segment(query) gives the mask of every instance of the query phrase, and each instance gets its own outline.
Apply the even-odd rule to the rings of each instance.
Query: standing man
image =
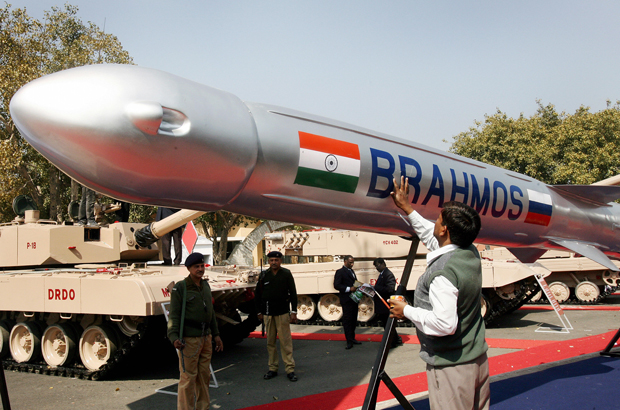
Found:
[[[212,339],[215,343],[215,351],[223,351],[223,344],[221,340],[213,307],[210,287],[207,281],[202,279],[205,271],[203,254],[193,253],[186,258],[185,265],[189,272],[188,277],[176,283],[172,290],[167,334],[174,346],[178,351],[180,362],[180,379],[178,387],[178,410],[194,409],[203,410],[209,409],[210,404],[209,391],[210,367],[212,352]]]
[[[82,186],[82,194],[78,212],[78,225],[82,226],[86,226],[93,227],[99,226],[96,221],[95,217],[94,208],[96,197],[95,191],[85,186]]]
[[[264,321],[267,334],[268,365],[269,369],[263,378],[267,380],[277,376],[279,361],[276,346],[276,336],[280,341],[280,349],[288,379],[293,382],[299,380],[294,372],[295,364],[293,357],[293,350],[290,323],[297,323],[297,294],[294,279],[291,271],[281,266],[282,253],[272,250],[267,256],[270,267],[262,274],[256,289],[256,301],[259,312],[258,319]]]
[[[165,234],[161,237],[163,265],[172,265],[171,252],[171,244],[173,240],[175,253],[174,265],[180,265],[182,257],[182,250],[181,241],[183,230],[182,226]],[[179,211],[179,209],[162,207],[158,207],[156,217],[156,221],[159,221]]]
[[[355,330],[357,322],[358,304],[350,298],[350,294],[358,289],[353,285],[357,279],[354,270],[353,272],[354,259],[350,254],[344,257],[344,266],[335,272],[333,287],[339,291],[339,296],[343,312],[342,322],[346,339],[346,345],[345,349],[351,349],[354,345],[362,343],[355,339]]]
[[[373,264],[379,273],[379,275],[374,286],[375,291],[386,301],[395,293],[396,281],[394,274],[387,268],[385,260],[382,258],[378,258],[373,261]],[[374,300],[375,309],[377,317],[384,325],[384,330],[387,326],[387,322],[390,312],[378,295],[375,295]],[[402,339],[397,333],[392,343],[392,347],[396,347],[402,344]]]
[[[420,356],[427,364],[426,370],[428,383],[430,408],[434,410],[489,409],[490,400],[489,373],[487,354],[488,347],[485,340],[485,327],[480,308],[482,277],[480,257],[473,243],[480,229],[480,217],[474,209],[464,204],[452,201],[444,203],[443,208],[435,223],[426,220],[414,211],[408,199],[408,181],[401,177],[400,187],[394,182],[394,190],[391,194],[395,204],[406,213],[417,235],[430,251],[427,256],[427,269],[417,283],[413,307],[397,300],[392,303],[392,317],[409,319],[415,324],[421,347]]]

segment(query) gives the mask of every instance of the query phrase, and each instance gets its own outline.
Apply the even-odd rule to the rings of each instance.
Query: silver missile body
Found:
[[[411,183],[411,200],[415,209],[426,218],[435,219],[443,203],[452,199],[468,203],[481,213],[482,227],[478,242],[507,246],[524,262],[534,261],[547,249],[569,249],[617,270],[605,255],[620,257],[620,207],[612,201],[620,197],[620,186],[550,186],[526,176],[409,141],[326,118],[275,106],[245,102],[231,94],[156,70],[124,65],[98,65],[71,69],[36,79],[19,90],[11,101],[11,115],[26,140],[67,175],[101,193],[130,202],[210,211],[220,209],[265,219],[293,221],[302,224],[407,235],[414,233],[407,219],[398,212],[389,197],[393,177],[407,176]]]

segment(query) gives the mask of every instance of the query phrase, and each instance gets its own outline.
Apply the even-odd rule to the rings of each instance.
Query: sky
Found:
[[[367,0],[253,1],[73,0],[69,4],[79,7],[78,17],[85,23],[90,21],[116,36],[138,65],[161,70],[233,93],[243,100],[278,105],[338,120],[445,150],[449,148],[453,137],[500,110],[511,117],[535,115],[538,99],[543,105],[554,104],[557,110],[572,114],[583,104],[594,112],[605,109],[607,100],[620,100],[620,43],[618,36],[620,1],[529,0],[511,1],[371,1]],[[10,1],[14,8],[26,8],[29,15],[42,20],[44,10],[63,5],[63,1]]]

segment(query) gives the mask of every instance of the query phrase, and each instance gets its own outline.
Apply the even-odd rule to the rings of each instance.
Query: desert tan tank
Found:
[[[0,297],[0,354],[7,368],[28,371],[76,376],[97,379],[110,371],[136,347],[150,337],[165,339],[165,322],[162,305],[170,300],[169,290],[174,283],[188,275],[185,267],[145,263],[159,259],[159,250],[155,242],[158,237],[196,217],[196,212],[183,210],[162,221],[149,225],[130,223],[118,223],[97,227],[58,224],[38,219],[37,211],[26,211],[25,217],[0,226]],[[216,313],[225,343],[235,343],[246,337],[258,323],[253,313],[241,324],[239,309],[252,313],[254,289],[258,271],[219,267],[206,271],[213,294]]]
[[[537,261],[552,273],[545,278],[558,303],[568,303],[591,304],[597,303],[610,294],[620,285],[620,275],[595,262],[588,258],[582,257],[571,252],[555,251],[548,251]],[[505,248],[501,247],[480,252],[482,256],[492,261],[513,261],[517,259]],[[532,303],[547,302],[543,296],[542,292],[539,292],[530,299]],[[620,261],[612,261],[615,265],[620,267]]]
[[[342,310],[337,293],[333,286],[334,272],[342,266],[341,258],[346,255],[352,255],[356,259],[354,268],[359,281],[373,285],[379,274],[371,262],[376,258],[383,257],[399,283],[403,272],[411,241],[399,237],[365,232],[338,230],[316,230],[303,232],[285,231],[265,235],[266,252],[277,250],[285,255],[285,266],[293,272],[298,294],[298,318],[308,323],[338,322],[342,316]],[[550,272],[538,264],[528,266],[509,260],[492,261],[483,259],[483,295],[480,306],[488,324],[499,316],[516,310],[540,290],[534,275],[536,273],[545,276]],[[418,279],[425,270],[427,249],[420,243],[407,288],[410,301]],[[374,323],[375,309],[373,299],[366,296],[359,302],[358,321],[363,324]]]

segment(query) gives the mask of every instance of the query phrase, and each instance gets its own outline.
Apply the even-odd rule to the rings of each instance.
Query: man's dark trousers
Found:
[[[352,343],[355,339],[355,329],[357,324],[358,306],[347,294],[345,297],[341,297],[341,303],[343,310],[343,314],[342,321],[344,332],[346,339],[347,343]]]
[[[182,247],[181,242],[182,238],[183,230],[182,228],[177,228],[161,237],[162,247],[162,252],[163,260],[165,265],[171,265],[173,262],[171,258],[171,242],[174,242],[175,257],[174,261],[174,265],[180,265],[182,258]]]

